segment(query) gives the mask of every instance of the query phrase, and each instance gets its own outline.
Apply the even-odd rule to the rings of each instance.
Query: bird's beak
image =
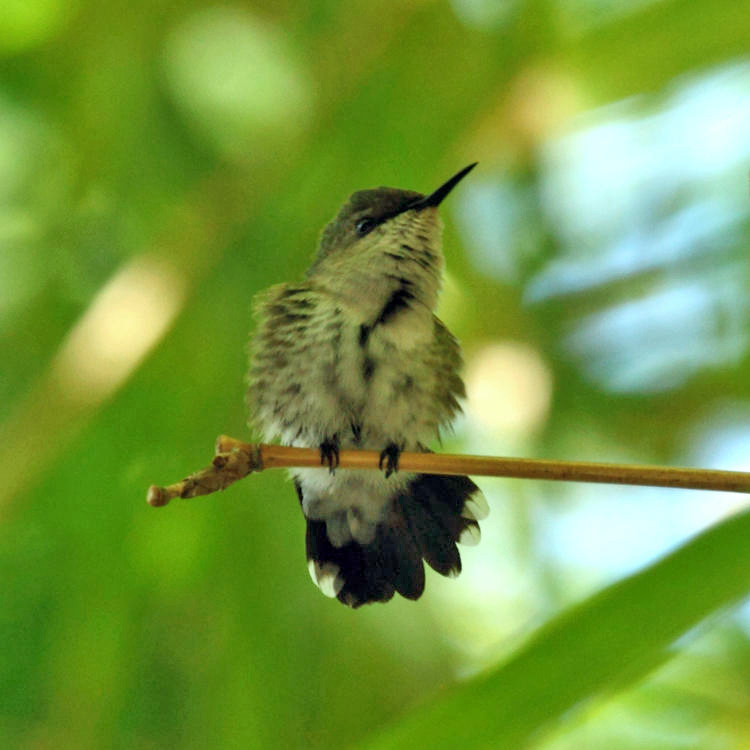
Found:
[[[475,162],[462,169],[432,193],[424,198],[420,199],[414,203],[409,205],[409,210],[421,210],[428,207],[437,207],[443,200],[462,179],[479,163]]]

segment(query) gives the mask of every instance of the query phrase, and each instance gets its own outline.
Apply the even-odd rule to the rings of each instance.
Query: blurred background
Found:
[[[144,502],[148,485],[169,483],[208,463],[219,432],[247,439],[244,384],[252,296],[272,283],[300,278],[312,258],[319,231],[351,191],[383,184],[428,192],[472,160],[481,164],[444,205],[447,274],[439,313],[464,344],[468,396],[464,415],[443,447],[456,452],[750,469],[750,197],[750,17],[745,0],[267,0],[98,3],[88,0],[4,0],[0,16],[0,745],[25,748],[348,747],[375,736],[422,705],[512,658],[538,627],[604,587],[648,566],[689,538],[748,505],[739,494],[479,479],[492,508],[480,546],[463,551],[464,572],[457,581],[429,575],[425,597],[352,611],[321,596],[306,574],[303,521],[291,484],[280,471],[254,476],[217,495],[151,510]],[[750,607],[735,603],[674,645],[662,665],[549,722],[528,743],[534,748],[737,748],[750,746]],[[586,671],[587,644],[571,645],[570,659]]]

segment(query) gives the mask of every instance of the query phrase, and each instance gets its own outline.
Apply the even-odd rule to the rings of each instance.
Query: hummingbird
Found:
[[[459,401],[466,393],[459,372],[462,362],[458,341],[435,314],[443,273],[442,224],[437,207],[477,163],[464,168],[429,195],[385,186],[353,193],[322,232],[317,253],[302,282],[276,285],[255,299],[257,326],[251,346],[248,398],[251,422],[268,442],[278,438],[284,445],[319,448],[322,467],[290,470],[306,524],[306,553],[311,577],[322,593],[354,608],[370,602],[388,602],[396,592],[407,599],[418,600],[426,586],[423,560],[437,572],[451,578],[462,571],[458,545],[478,544],[480,537],[478,521],[488,516],[488,505],[477,485],[466,476],[445,476],[398,471],[401,451],[429,451],[428,446],[461,410]],[[341,448],[380,450],[380,471],[337,468]]]

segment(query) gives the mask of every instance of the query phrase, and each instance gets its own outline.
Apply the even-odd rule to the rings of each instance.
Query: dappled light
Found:
[[[552,375],[539,353],[526,344],[503,342],[484,346],[473,354],[469,360],[466,367],[467,410],[470,417],[486,429],[527,436],[542,428],[549,410],[552,393]]]
[[[95,404],[110,395],[132,372],[151,348],[171,325],[182,304],[184,283],[177,270],[143,256],[123,269],[103,287],[81,319],[76,323],[52,364],[53,375],[59,382],[64,395],[75,401],[81,400]]]
[[[174,30],[167,41],[164,56],[164,68],[171,95],[188,120],[207,141],[227,155],[237,159],[258,158],[261,149],[276,145],[289,135],[300,132],[308,122],[312,112],[314,90],[302,65],[294,60],[291,43],[280,30],[253,14],[236,9],[215,7],[205,9],[189,17]]]

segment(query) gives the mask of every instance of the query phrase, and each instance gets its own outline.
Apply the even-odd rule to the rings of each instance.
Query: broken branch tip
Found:
[[[170,499],[163,488],[155,485],[151,485],[148,490],[147,495],[147,503],[152,507],[161,507],[167,505]]]

